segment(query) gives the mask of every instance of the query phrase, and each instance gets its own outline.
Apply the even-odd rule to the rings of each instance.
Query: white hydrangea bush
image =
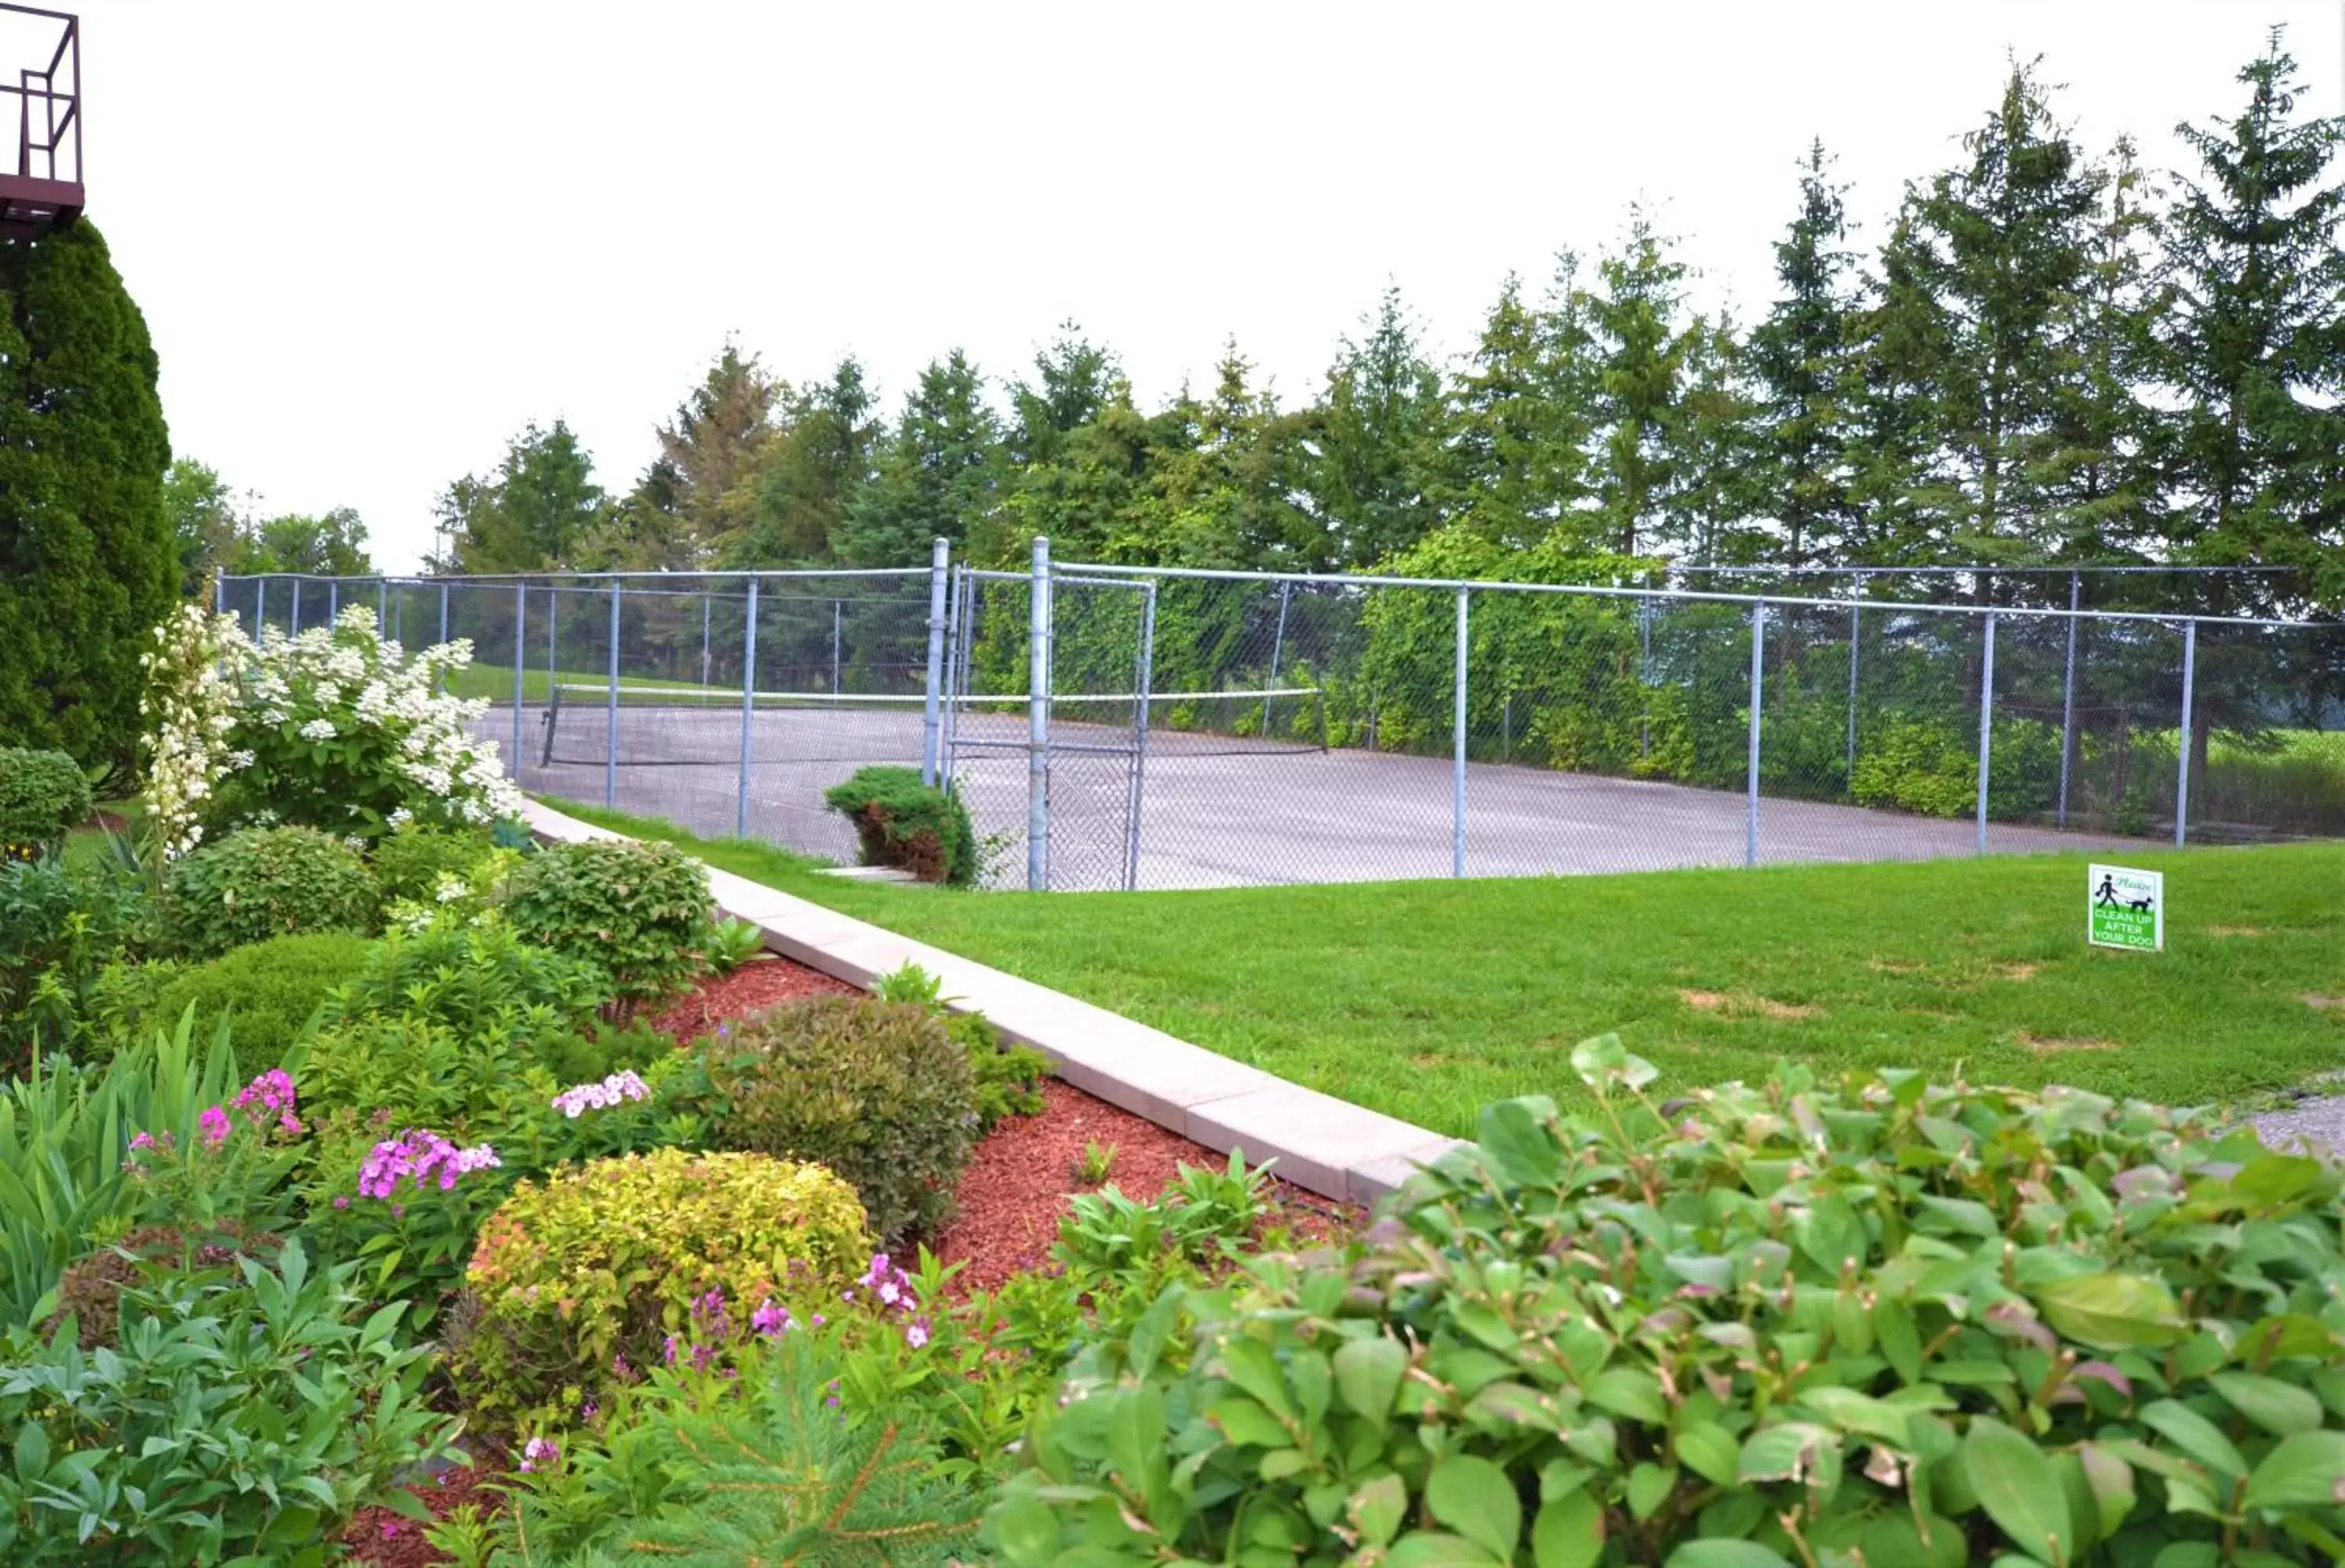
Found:
[[[504,774],[497,745],[472,733],[490,704],[445,694],[446,678],[472,663],[472,644],[462,639],[410,654],[380,634],[374,611],[364,606],[344,607],[330,625],[294,636],[266,626],[256,643],[233,618],[188,605],[157,628],[146,664],[149,810],[169,854],[183,854],[201,842],[206,831],[280,822],[308,825],[369,843],[404,822],[483,827],[518,813],[523,797]]]

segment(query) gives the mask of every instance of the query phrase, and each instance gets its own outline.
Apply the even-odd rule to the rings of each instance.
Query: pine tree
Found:
[[[1603,457],[1599,494],[1613,551],[1625,557],[1651,553],[1667,542],[1658,525],[1675,474],[1671,427],[1678,416],[1690,357],[1700,332],[1680,321],[1686,268],[1670,256],[1669,244],[1641,209],[1632,209],[1626,242],[1599,263],[1599,289],[1588,294],[1589,323],[1595,339],[1599,392],[1599,450]]]
[[[2298,588],[2331,606],[2345,599],[2345,253],[2339,245],[2345,187],[2330,178],[2330,163],[2345,134],[2345,120],[2299,116],[2298,69],[2276,29],[2263,55],[2238,73],[2249,100],[2238,117],[2178,129],[2200,159],[2199,178],[2186,179],[2167,224],[2159,276],[2172,300],[2159,315],[2155,365],[2170,403],[2167,480],[2176,497],[2167,529],[2187,558],[2210,565],[2268,563],[2299,568]],[[2236,589],[2207,607],[2248,611],[2276,606]]]
[[[157,363],[143,318],[117,273],[98,230],[85,219],[31,240],[0,244],[0,733],[15,744],[66,749],[84,764],[130,764],[140,728],[141,654],[181,589],[180,556],[163,489],[171,453],[157,390]]]
[[[1342,341],[1313,430],[1317,453],[1304,483],[1331,559],[1346,567],[1368,566],[1404,549],[1427,532],[1437,521],[1426,471],[1440,415],[1441,379],[1420,348],[1418,330],[1404,310],[1397,287],[1386,287],[1375,315],[1363,318],[1364,336]]]
[[[1668,536],[1679,541],[1688,559],[1703,564],[1750,565],[1782,557],[1777,543],[1755,524],[1766,511],[1764,394],[1751,381],[1749,347],[1740,339],[1731,317],[1722,312],[1715,321],[1697,316],[1686,332],[1685,382],[1667,427],[1667,471],[1673,476],[1661,508]]]
[[[1003,463],[999,420],[984,397],[984,379],[958,348],[942,361],[932,361],[922,372],[893,434],[881,448],[872,481],[859,489],[847,507],[840,526],[837,553],[848,565],[876,567],[918,565],[929,560],[931,538],[942,535],[959,545],[997,504]]]
[[[1010,389],[1013,417],[1008,438],[1007,460],[1014,469],[1057,461],[1069,435],[1094,419],[1112,399],[1121,373],[1113,352],[1085,339],[1079,325],[1071,321],[1061,324],[1059,338],[1035,356],[1035,382],[1016,381]]]
[[[715,557],[724,538],[743,527],[755,497],[740,482],[754,469],[773,433],[772,413],[785,390],[753,354],[744,356],[729,340],[669,423],[656,429],[659,457],[632,497],[633,519],[615,517],[607,522],[598,548],[633,555],[644,569],[686,569],[705,565]],[[651,512],[665,512],[668,519],[651,516]]]
[[[2077,375],[2079,300],[2086,277],[2101,178],[2056,120],[2032,66],[2015,66],[1996,108],[1964,142],[1969,161],[1909,193],[1889,264],[1906,272],[1916,288],[1900,302],[1935,318],[1924,331],[1939,347],[1924,382],[1937,425],[1933,479],[1925,506],[1941,514],[1940,530],[1960,554],[1975,560],[2040,559],[2042,533],[2076,453],[2063,452],[2054,428],[2062,388]]]
[[[1857,258],[1843,246],[1850,231],[1843,201],[1847,187],[1832,182],[1830,156],[1817,139],[1799,165],[1799,210],[1774,252],[1779,297],[1750,336],[1750,365],[1764,403],[1764,423],[1759,437],[1761,505],[1782,530],[1777,559],[1794,571],[1816,559],[1830,559],[1853,531],[1855,520],[1848,463],[1850,436],[1845,408],[1859,298],[1853,277]]]
[[[1478,341],[1449,389],[1436,467],[1437,496],[1443,514],[1483,538],[1520,548],[1543,537],[1582,493],[1585,459],[1578,409],[1558,394],[1560,380],[1551,321],[1523,300],[1521,280],[1510,274],[1486,320]]]

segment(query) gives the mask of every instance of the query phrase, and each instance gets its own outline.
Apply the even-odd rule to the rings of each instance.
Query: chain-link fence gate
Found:
[[[848,860],[855,840],[822,792],[864,764],[898,763],[949,784],[971,811],[989,886],[1085,890],[1632,870],[2345,836],[2345,627],[2335,623],[2062,608],[2031,589],[2026,603],[1953,605],[1609,587],[1264,575],[1051,562],[1041,542],[1027,573],[951,568],[941,546],[926,570],[401,579],[222,578],[218,604],[254,631],[311,633],[358,604],[407,647],[467,637],[477,660],[461,678],[525,788]]]

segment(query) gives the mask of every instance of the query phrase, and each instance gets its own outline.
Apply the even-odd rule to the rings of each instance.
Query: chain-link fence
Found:
[[[2221,616],[2076,610],[2033,602],[1927,604],[1881,599],[1882,577],[1837,597],[1264,575],[1051,563],[1039,546],[1033,571],[919,570],[508,578],[222,579],[220,603],[250,626],[308,629],[361,602],[407,647],[468,636],[477,658],[463,678],[525,788],[848,860],[855,841],[822,792],[866,763],[899,763],[950,783],[972,814],[988,885],[1073,890],[1557,873],[2268,840],[2345,835],[2345,626]],[[1967,597],[1995,591],[1985,578],[1944,580]],[[2084,594],[2056,582],[2015,601]]]

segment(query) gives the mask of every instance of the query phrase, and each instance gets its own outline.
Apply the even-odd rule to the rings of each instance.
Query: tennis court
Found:
[[[1067,891],[1137,886],[1147,890],[1451,876],[1454,766],[1448,759],[1259,741],[1234,750],[1227,735],[1152,727],[1134,789],[1132,727],[1070,716],[1062,706],[1051,723],[1049,776],[1049,885]],[[1741,865],[1751,820],[1744,794],[1498,763],[1467,763],[1467,874],[1495,877]],[[614,742],[603,694],[580,688],[575,700],[523,706],[521,783],[534,792],[612,803],[624,811],[665,817],[702,834],[731,834],[742,809],[743,714],[740,697],[623,690]],[[868,763],[919,764],[925,718],[919,700],[818,702],[761,698],[747,726],[746,831],[805,852],[851,862],[857,849],[848,825],[822,806],[823,791]],[[1762,862],[1927,859],[1975,854],[1974,822],[1771,797],[1759,803]],[[989,853],[989,882],[1025,885],[1028,765],[1022,704],[969,702],[954,718],[953,777]],[[2121,846],[2124,838],[1991,822],[1990,850],[2025,852]],[[514,740],[511,703],[492,710],[482,728],[507,748]]]

